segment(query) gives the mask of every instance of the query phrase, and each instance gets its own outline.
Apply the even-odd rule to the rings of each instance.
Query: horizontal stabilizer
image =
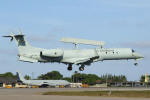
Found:
[[[11,38],[10,42],[11,40],[12,42],[14,38],[18,38],[23,37],[25,36],[22,34],[14,35],[16,34],[12,33],[9,35],[1,36],[7,38]]]
[[[9,35],[5,36],[1,36],[4,37],[13,37]]]
[[[62,38],[61,41],[62,42],[68,43],[79,44],[93,45],[98,46],[103,46],[104,44],[104,42],[102,41],[88,40],[84,39],[70,38]]]

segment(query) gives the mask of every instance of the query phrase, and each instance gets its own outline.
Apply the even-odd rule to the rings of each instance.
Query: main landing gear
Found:
[[[83,71],[85,66],[86,65],[82,65],[79,67],[79,71]],[[72,69],[72,64],[68,64],[68,68],[67,68],[70,72]]]
[[[82,64],[79,68],[80,71],[83,71],[85,66],[83,65]]]
[[[72,70],[72,64],[69,64],[67,69],[70,71]]]

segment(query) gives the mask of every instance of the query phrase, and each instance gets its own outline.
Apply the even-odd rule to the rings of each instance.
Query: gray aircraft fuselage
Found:
[[[70,84],[68,81],[64,80],[27,80],[23,78],[25,77],[21,77],[23,76],[18,72],[17,71],[17,76],[19,81],[21,81],[25,84],[29,85],[30,86],[62,86],[60,85],[65,86],[69,86]]]
[[[84,70],[84,66],[87,65],[89,65],[94,62],[108,60],[122,60],[135,59],[135,60],[143,58],[143,56],[136,52],[132,49],[128,48],[102,48],[100,47],[92,49],[76,49],[78,48],[70,49],[45,49],[32,47],[32,46],[28,44],[28,42],[24,39],[24,35],[20,34],[21,35],[17,35],[3,36],[5,37],[9,37],[13,38],[11,40],[15,39],[18,47],[19,53],[18,52],[19,59],[20,61],[29,62],[41,62],[45,63],[50,62],[56,62],[61,63],[68,64],[68,70],[72,70],[72,66],[73,64],[80,65],[82,66],[78,68],[80,71]],[[137,63],[134,64],[137,65]]]

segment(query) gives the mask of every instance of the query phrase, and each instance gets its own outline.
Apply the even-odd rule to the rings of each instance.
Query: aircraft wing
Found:
[[[75,62],[75,64],[79,64],[84,63],[90,61],[90,58],[82,58],[84,59],[80,59]]]
[[[35,62],[39,62],[37,60],[30,58],[22,56],[20,56],[19,59],[20,61],[33,63]]]
[[[86,58],[88,57],[84,58],[76,58],[68,59],[67,62],[77,64],[81,64],[90,63],[94,61],[92,60],[99,58],[99,56],[94,56],[96,57],[90,57]]]

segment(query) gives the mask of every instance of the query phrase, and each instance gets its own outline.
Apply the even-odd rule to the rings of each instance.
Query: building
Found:
[[[16,79],[18,78],[13,77],[15,78],[9,77],[0,77],[0,88],[27,88],[27,85],[22,84],[22,82],[20,82]]]
[[[140,82],[130,81],[128,82],[112,82],[108,83],[108,86],[113,87],[143,87],[150,86],[150,82],[146,83],[144,82]]]
[[[146,83],[150,82],[149,79],[150,81],[150,77],[147,72],[145,75],[145,83]]]
[[[0,77],[0,87],[15,87],[15,85],[17,82],[17,78],[5,77]]]

